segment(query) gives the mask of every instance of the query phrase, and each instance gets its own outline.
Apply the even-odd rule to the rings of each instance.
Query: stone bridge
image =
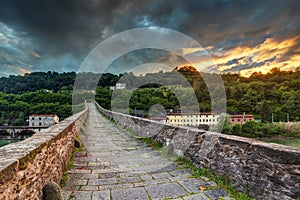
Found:
[[[204,167],[220,175],[228,176],[232,185],[240,191],[248,191],[249,195],[257,199],[300,199],[300,149],[274,144],[270,144],[251,139],[188,128],[165,125],[145,119],[108,111],[92,103],[88,104],[89,109],[75,115],[44,131],[24,141],[0,148],[0,199],[42,199],[42,189],[48,182],[53,181],[59,184],[72,150],[74,141],[82,129],[80,136],[85,147],[83,151],[76,153],[73,168],[68,171],[68,178],[67,185],[63,188],[65,199],[106,199],[110,200],[155,199],[204,199],[230,199],[228,192],[206,177],[193,178],[189,170],[180,168],[173,162],[165,158],[158,152],[138,141],[135,137],[149,137],[165,145],[167,153],[184,157],[198,167]],[[113,119],[115,123],[110,122],[107,118]],[[132,134],[129,130],[133,130],[136,134]],[[85,126],[81,126],[85,120]]]

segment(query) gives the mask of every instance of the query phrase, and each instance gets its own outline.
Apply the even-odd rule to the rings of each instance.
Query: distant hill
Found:
[[[75,72],[68,72],[60,73],[47,71],[49,72],[35,72],[28,74],[23,75],[25,76],[17,75],[19,76],[11,75],[8,77],[0,77],[0,92],[10,93],[15,94],[19,94],[27,92],[32,92],[40,90],[48,90],[54,92],[61,90],[72,90],[73,88],[74,82],[77,75]],[[111,74],[109,73],[104,74],[98,84],[105,87],[116,84],[120,76]],[[88,73],[84,73],[85,80],[85,84],[89,84],[89,82],[94,82],[99,75],[99,74]]]

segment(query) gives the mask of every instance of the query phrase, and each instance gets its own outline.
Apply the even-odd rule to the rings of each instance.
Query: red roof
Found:
[[[34,114],[30,115],[30,117],[35,116],[52,116],[53,117],[58,115],[55,114]]]
[[[199,113],[201,112],[192,112],[188,113],[171,113],[168,115],[219,115],[217,113],[203,112]]]
[[[238,114],[234,115],[230,115],[231,118],[242,117],[253,117],[253,115],[251,114],[244,114],[246,115],[241,114]]]

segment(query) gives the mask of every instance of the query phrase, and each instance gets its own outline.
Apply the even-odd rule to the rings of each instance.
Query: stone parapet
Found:
[[[96,103],[98,110],[109,118],[113,119],[116,123],[128,128],[135,130],[138,136],[148,136],[168,147],[168,152],[171,150],[179,156],[183,156],[194,164],[199,167],[204,167],[221,175],[227,176],[233,186],[240,191],[249,192],[249,195],[257,199],[276,199],[280,200],[287,199],[300,199],[300,149],[271,143],[262,142],[254,139],[246,138],[207,131],[186,127],[173,126],[141,118],[109,111],[104,109]]]
[[[74,139],[78,136],[81,127],[87,116],[88,109],[86,108],[85,110],[72,116],[57,124],[36,134],[29,138],[20,142],[10,144],[0,148],[0,199],[18,199],[22,200],[27,199],[42,199],[42,188],[49,182],[55,182],[59,184],[64,171],[65,170],[74,147]]]

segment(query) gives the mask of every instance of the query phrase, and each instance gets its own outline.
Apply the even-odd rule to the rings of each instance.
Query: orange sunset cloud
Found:
[[[277,67],[283,70],[291,70],[295,69],[300,66],[299,64],[300,60],[300,54],[287,55],[290,51],[290,49],[296,46],[300,36],[296,36],[282,41],[277,40],[274,38],[268,38],[262,43],[258,45],[253,47],[249,46],[238,46],[230,50],[221,53],[212,52],[211,55],[214,64],[217,65],[219,70],[224,72],[235,71],[239,71],[242,76],[250,76],[254,72],[259,72],[266,73],[272,69],[272,68]],[[299,48],[295,51],[298,52]]]

